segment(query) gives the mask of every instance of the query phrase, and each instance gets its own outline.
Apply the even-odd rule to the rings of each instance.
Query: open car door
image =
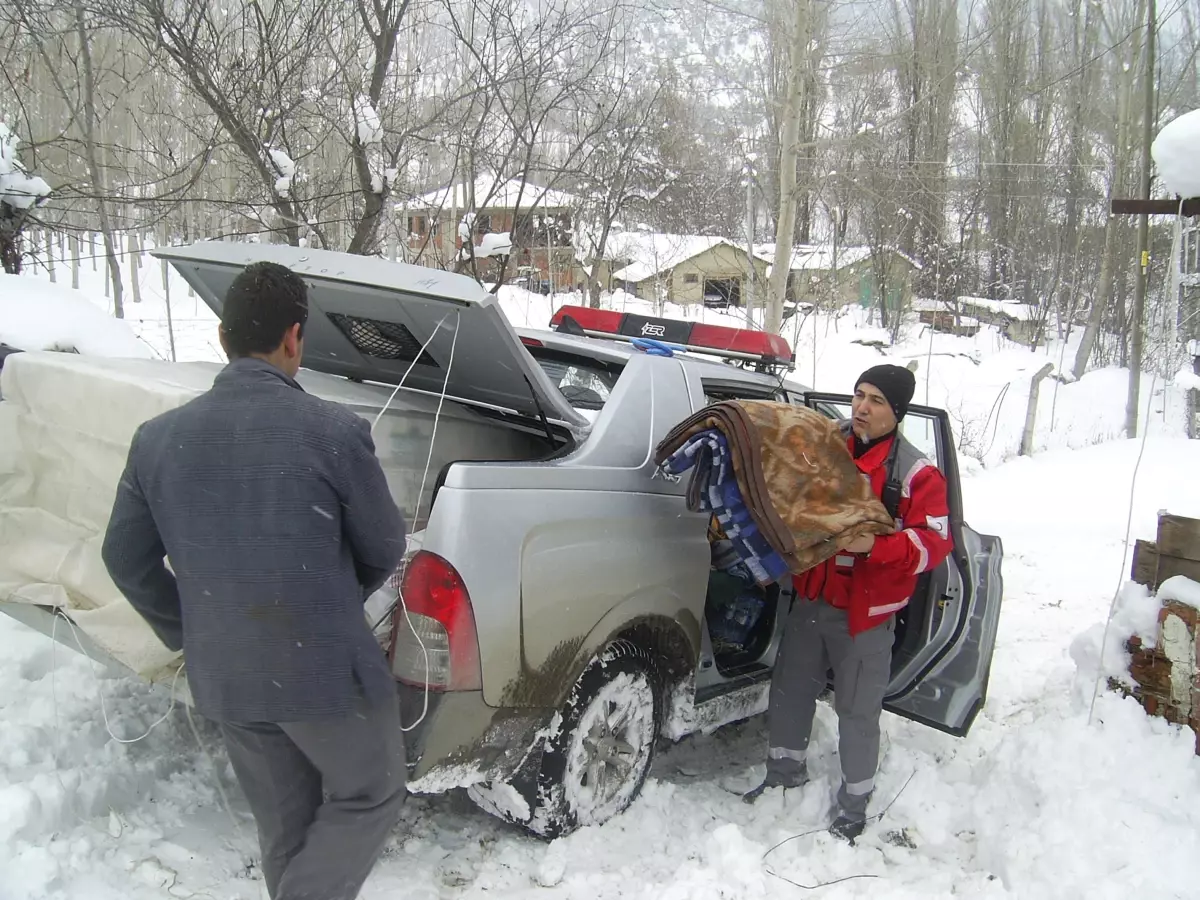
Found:
[[[998,537],[978,534],[965,523],[955,445],[949,418],[943,410],[911,405],[900,428],[905,437],[936,464],[946,478],[954,551],[938,568],[921,576],[908,606],[898,614],[891,680],[883,706],[889,711],[959,737],[966,734],[985,701],[1002,599],[1002,543]],[[834,419],[850,418],[851,396],[806,391],[805,404]]]
[[[265,243],[210,242],[154,249],[152,255],[169,261],[218,316],[231,281],[248,264],[260,261],[280,263],[300,275],[308,285],[309,317],[305,330],[303,367],[356,380],[397,384],[404,378],[404,388],[449,398],[560,425],[574,431],[586,428],[588,421],[572,407],[525,348],[501,311],[498,299],[469,277],[431,268],[393,262],[380,258]]]

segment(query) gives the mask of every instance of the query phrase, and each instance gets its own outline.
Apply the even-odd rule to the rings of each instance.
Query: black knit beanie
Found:
[[[881,364],[864,371],[855,384],[855,389],[864,382],[873,385],[884,395],[893,411],[898,423],[904,418],[915,391],[915,376],[906,368],[890,364]]]

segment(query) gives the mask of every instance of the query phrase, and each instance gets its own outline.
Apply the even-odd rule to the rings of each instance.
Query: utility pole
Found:
[[[746,194],[745,225],[747,248],[747,274],[745,283],[746,289],[743,299],[745,311],[749,318],[753,323],[757,297],[757,293],[754,247],[755,230],[754,225],[753,178],[752,163],[748,155],[745,171],[746,179]]]
[[[1136,439],[1140,404],[1140,387],[1144,340],[1143,325],[1149,261],[1148,213],[1142,212],[1139,217],[1138,236],[1138,267],[1136,275],[1132,327],[1128,397],[1126,412],[1126,435]],[[1142,155],[1142,196],[1149,200],[1151,191],[1151,150],[1155,113],[1155,95],[1154,74],[1156,42],[1156,0],[1149,0],[1147,8],[1146,36],[1145,97]]]

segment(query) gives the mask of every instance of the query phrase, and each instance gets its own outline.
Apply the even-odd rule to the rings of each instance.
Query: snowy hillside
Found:
[[[853,849],[822,832],[836,779],[836,718],[822,703],[814,739],[814,783],[784,798],[769,795],[751,808],[731,792],[752,784],[765,750],[764,722],[757,720],[681,742],[660,755],[643,794],[624,816],[550,844],[540,843],[481,813],[462,796],[413,797],[363,896],[367,900],[493,898],[696,900],[804,896],[794,885],[832,884],[817,895],[826,898],[1177,898],[1192,897],[1200,880],[1200,767],[1190,734],[1148,718],[1133,701],[1102,692],[1092,724],[1087,720],[1102,627],[1115,589],[1125,573],[1126,504],[1142,441],[1117,440],[1124,413],[1124,371],[1098,371],[1073,386],[1044,381],[1034,457],[1015,458],[1030,377],[1046,360],[1058,364],[1062,346],[1032,354],[987,331],[972,339],[928,335],[914,326],[888,357],[919,360],[917,400],[952,410],[962,447],[964,504],[970,525],[1005,540],[1005,601],[986,707],[966,739],[955,739],[885,714],[883,762],[872,813],[888,810]],[[156,900],[163,897],[256,900],[266,895],[256,869],[254,829],[213,727],[176,708],[142,740],[131,742],[169,711],[170,694],[101,668],[0,615],[0,900]],[[1148,434],[1133,507],[1132,536],[1152,536],[1158,510],[1200,517],[1200,444],[1181,439],[1183,396],[1179,387],[1146,378]],[[863,342],[879,336],[855,316],[806,322],[798,343],[797,380],[826,390],[847,391],[860,370],[885,357]],[[215,318],[173,280],[173,320],[179,359],[216,359]],[[170,352],[156,266],[127,318],[135,333],[161,356]],[[516,325],[545,325],[551,300],[506,288],[503,308]]]

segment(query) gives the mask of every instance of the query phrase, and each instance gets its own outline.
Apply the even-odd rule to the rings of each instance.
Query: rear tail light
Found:
[[[477,632],[469,595],[459,574],[450,563],[435,554],[423,550],[415,554],[396,578],[400,601],[393,616],[392,673],[403,684],[439,691],[481,690],[481,670]]]

